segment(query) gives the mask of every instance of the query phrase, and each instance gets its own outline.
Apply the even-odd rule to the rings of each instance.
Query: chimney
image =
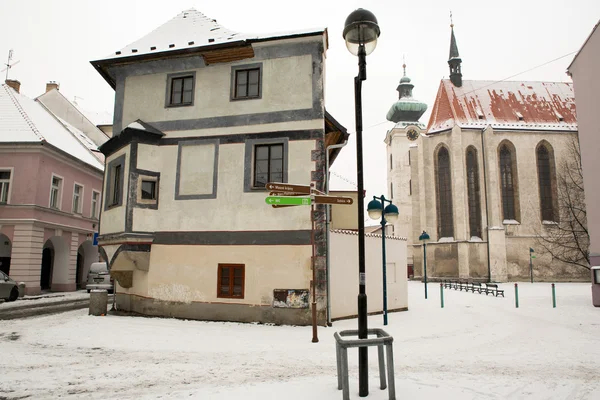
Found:
[[[54,89],[59,90],[59,84],[54,81],[51,81],[46,84],[46,93]]]
[[[20,89],[21,83],[17,80],[8,79],[5,81],[6,85],[7,85],[12,88],[18,93],[20,93]]]

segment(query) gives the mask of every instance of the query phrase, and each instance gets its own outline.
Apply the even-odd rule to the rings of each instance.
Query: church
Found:
[[[463,79],[457,42],[452,24],[449,60],[450,78],[441,80],[428,124],[418,121],[428,106],[412,97],[414,86],[406,75],[406,69],[398,87],[399,99],[389,110],[386,118],[396,125],[387,132],[385,139],[388,163],[388,190],[401,215],[394,227],[394,234],[408,238],[407,264],[417,278],[423,274],[423,246],[418,237],[425,231],[430,237],[426,249],[427,276],[434,279],[457,278],[499,282],[526,280],[545,281],[588,280],[588,270],[557,258],[540,244],[558,225],[563,212],[558,181],[562,167],[572,156],[572,149],[579,146],[573,85],[561,82],[490,81]]]

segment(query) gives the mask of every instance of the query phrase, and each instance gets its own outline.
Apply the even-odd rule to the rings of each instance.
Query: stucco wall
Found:
[[[348,317],[357,315],[357,298],[359,290],[358,247],[358,235],[331,232],[330,239],[331,258],[330,262],[331,310],[333,319]],[[406,259],[406,241],[397,239],[386,239],[387,298],[388,310],[401,309],[406,309],[408,305]],[[381,312],[383,308],[383,282],[382,259],[382,245],[380,237],[365,237],[366,285],[369,313]]]
[[[600,29],[597,27],[568,70],[573,79],[577,112],[577,118],[584,179],[588,228],[590,235],[590,254],[594,260],[592,260],[592,265],[600,265],[600,206],[600,182],[596,175],[600,169],[600,116],[598,112],[598,93],[600,93],[600,81],[597,76],[600,69]]]
[[[123,199],[121,206],[112,207],[107,209],[104,204],[107,192],[110,184],[106,178],[104,182],[104,189],[102,193],[102,210],[100,224],[100,235],[123,232],[125,231],[125,217],[127,204],[128,200],[127,196],[129,185],[129,172],[130,146],[125,146],[124,148],[107,157],[105,165],[109,165],[110,162],[122,156],[126,156],[123,167],[124,175],[122,190]],[[106,174],[110,173],[106,170]]]

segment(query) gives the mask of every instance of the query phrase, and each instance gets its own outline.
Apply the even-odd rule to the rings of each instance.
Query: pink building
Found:
[[[104,159],[97,149],[100,141],[108,139],[100,137],[93,140],[72,125],[50,112],[46,106],[19,93],[20,85],[18,81],[8,80],[0,89],[0,269],[16,280],[26,284],[26,294],[36,294],[46,290],[57,291],[70,291],[84,287],[89,264],[98,260],[98,251],[92,242],[93,234],[97,229],[101,198]]]

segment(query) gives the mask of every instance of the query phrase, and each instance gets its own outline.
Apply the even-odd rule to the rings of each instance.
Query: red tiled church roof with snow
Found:
[[[464,80],[461,87],[454,86],[450,80],[442,80],[440,84],[428,126],[428,133],[435,133],[451,129],[456,125],[462,128],[483,128],[491,125],[494,129],[577,131],[575,99],[572,83],[557,82],[495,81]]]

